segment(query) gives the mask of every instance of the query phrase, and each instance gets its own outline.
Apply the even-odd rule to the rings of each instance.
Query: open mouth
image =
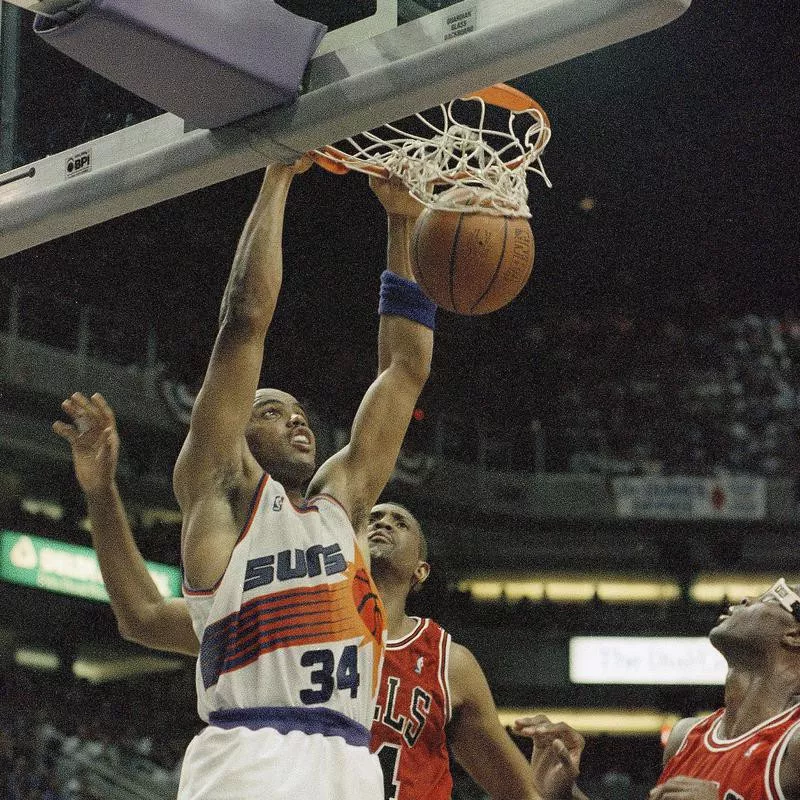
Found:
[[[307,434],[303,433],[297,433],[292,436],[290,441],[292,445],[304,450],[306,449],[310,449],[311,445],[311,439]]]
[[[371,543],[375,542],[380,543],[393,544],[392,538],[386,533],[382,531],[376,531],[369,534],[368,537],[368,541]]]
[[[730,606],[726,606],[721,612],[717,618],[716,624],[721,624],[725,620],[729,618],[733,615],[733,611]]]

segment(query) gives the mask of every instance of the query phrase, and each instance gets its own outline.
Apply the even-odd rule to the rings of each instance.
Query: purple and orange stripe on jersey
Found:
[[[206,689],[215,684],[221,675],[249,665],[262,655],[284,647],[340,641],[357,638],[363,640],[372,638],[354,604],[351,579],[330,584],[290,589],[256,598],[246,603],[236,612],[208,626],[205,630],[200,652],[200,671]]]

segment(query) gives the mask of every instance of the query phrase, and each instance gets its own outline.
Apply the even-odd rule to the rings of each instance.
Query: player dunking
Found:
[[[407,509],[394,504],[375,506],[368,521],[367,532],[376,580],[385,602],[390,638],[385,658],[378,705],[372,729],[372,749],[380,754],[385,771],[385,798],[408,799],[449,797],[451,787],[445,727],[449,722],[449,741],[459,761],[495,798],[534,798],[537,776],[541,786],[571,785],[574,775],[571,762],[555,759],[553,764],[540,759],[535,776],[500,724],[492,698],[480,667],[467,649],[450,642],[450,636],[434,622],[405,615],[406,596],[428,576],[425,539],[417,522]],[[63,405],[70,415],[81,420],[86,432],[80,439],[74,426],[58,424],[56,429],[71,442],[77,476],[87,497],[95,546],[122,634],[150,647],[196,655],[198,643],[184,600],[164,601],[150,578],[130,532],[114,479],[117,439],[112,412],[99,395],[90,400],[76,394]],[[395,268],[405,260],[408,226],[402,217],[413,218],[419,208],[389,184],[372,182],[389,215],[389,266]]]
[[[684,718],[673,727],[664,754],[664,768],[655,788],[649,794],[651,800],[800,800],[800,598],[797,587],[789,588],[782,578],[760,597],[745,599],[722,615],[710,633],[710,640],[727,661],[729,667],[725,685],[725,706],[704,719]],[[582,741],[570,727],[540,717],[518,721],[520,731],[532,737],[535,745],[550,749],[557,740],[562,753],[570,753],[577,768]],[[548,800],[586,797],[575,785],[570,795],[548,795]]]
[[[197,669],[198,708],[210,724],[189,745],[184,761],[178,798],[236,797],[315,798],[380,797],[380,773],[367,746],[384,636],[381,606],[369,575],[366,542],[356,540],[365,516],[390,477],[415,404],[431,366],[433,307],[412,281],[385,272],[382,283],[382,361],[379,375],[364,397],[353,424],[349,444],[315,472],[314,437],[302,408],[292,396],[273,390],[257,390],[266,339],[282,280],[281,236],[286,198],[293,175],[310,163],[304,160],[293,166],[273,165],[266,169],[264,184],[242,234],[220,311],[220,327],[205,378],[193,408],[189,432],[174,469],[174,488],[183,516],[182,545],[186,601],[201,645]]]
[[[281,239],[285,201],[293,177],[306,163],[268,166],[262,188],[242,233],[222,303],[219,331],[174,474],[174,488],[183,516],[182,545],[186,603],[200,647],[196,676],[199,714],[208,724],[186,749],[179,791],[180,800],[274,798],[379,798],[382,794],[380,766],[367,749],[384,635],[381,607],[367,570],[366,542],[355,535],[391,473],[415,403],[430,369],[433,307],[412,282],[391,273],[382,276],[381,369],[357,411],[349,444],[315,472],[315,440],[303,410],[292,396],[276,390],[258,388],[266,334],[276,305],[282,277]],[[77,437],[78,430],[58,432]]]

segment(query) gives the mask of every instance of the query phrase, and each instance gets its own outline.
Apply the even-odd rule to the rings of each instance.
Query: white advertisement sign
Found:
[[[671,637],[572,637],[569,644],[569,669],[571,682],[579,684],[707,685],[724,685],[727,669],[726,661],[712,646],[707,638]]]
[[[684,476],[636,476],[613,478],[614,505],[618,516],[628,518],[681,520],[698,519],[759,520],[765,518],[766,506],[766,480],[757,476],[730,476],[722,478],[711,478]]]

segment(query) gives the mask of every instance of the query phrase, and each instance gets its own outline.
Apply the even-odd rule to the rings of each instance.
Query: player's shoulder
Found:
[[[448,667],[447,669],[452,701],[454,709],[460,706],[462,702],[469,698],[482,693],[483,688],[486,684],[486,678],[478,661],[470,650],[465,646],[451,640],[449,650]]]
[[[665,765],[677,752],[685,740],[690,730],[696,726],[702,719],[702,717],[688,717],[679,720],[675,724],[670,732],[664,752],[663,759]]]
[[[477,661],[469,649],[460,643],[451,640],[449,651],[449,664],[451,677],[456,673],[462,674],[469,671],[475,665],[477,665]]]

